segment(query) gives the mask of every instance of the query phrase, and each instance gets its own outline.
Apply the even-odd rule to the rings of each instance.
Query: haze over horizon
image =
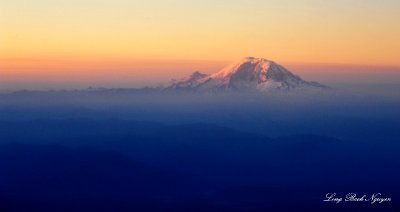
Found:
[[[75,71],[81,68],[70,64],[60,69],[55,70],[54,67],[61,63],[54,63],[52,67],[41,69],[41,71],[31,72],[31,75],[21,72],[0,72],[0,92],[9,92],[26,89],[31,90],[85,89],[89,87],[120,88],[135,88],[151,86],[151,87],[165,84],[173,79],[179,79],[187,76],[196,71],[207,74],[215,73],[233,62],[219,61],[150,61],[120,62],[118,66],[112,67],[105,63],[103,67],[96,69],[94,73],[89,73],[82,71]],[[320,64],[298,63],[279,63],[295,74],[309,81],[315,81],[329,85],[345,84],[349,85],[354,84],[396,84],[400,83],[400,67],[339,64]],[[164,69],[156,67],[164,65]]]

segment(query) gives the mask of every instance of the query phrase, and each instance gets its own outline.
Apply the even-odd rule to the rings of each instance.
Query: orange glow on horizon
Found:
[[[16,80],[53,80],[106,81],[149,80],[162,81],[183,76],[193,71],[199,70],[208,73],[215,71],[235,60],[248,56],[261,57],[273,60],[284,65],[289,64],[325,64],[315,68],[303,68],[299,65],[289,67],[295,73],[302,73],[322,75],[331,73],[329,64],[357,64],[364,67],[384,66],[389,67],[400,67],[400,24],[399,1],[373,1],[369,0],[327,1],[302,0],[289,2],[281,1],[255,0],[251,3],[223,0],[219,1],[205,0],[199,1],[167,0],[127,1],[123,0],[107,1],[102,0],[88,1],[48,1],[44,0],[30,1],[15,0],[1,3],[0,12],[0,82]],[[345,69],[356,73],[356,69]]]

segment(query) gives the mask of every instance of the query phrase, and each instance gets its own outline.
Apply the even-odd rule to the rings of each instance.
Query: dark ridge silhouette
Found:
[[[349,142],[327,136],[306,134],[273,138],[203,123],[194,124],[166,125],[153,122],[126,121],[115,119],[100,120],[86,119],[44,119],[34,121],[0,122],[0,207],[6,211],[280,211],[358,211],[396,211],[400,206],[394,201],[389,204],[372,205],[367,204],[337,205],[321,202],[327,192],[336,192],[344,195],[349,192],[367,193],[379,192],[394,199],[399,198],[400,185],[398,181],[400,174],[397,168],[400,164],[398,157],[399,145],[394,143],[381,146],[371,145],[360,148],[359,143]]]

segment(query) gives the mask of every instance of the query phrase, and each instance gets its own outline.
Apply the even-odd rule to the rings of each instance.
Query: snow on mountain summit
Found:
[[[196,86],[199,84],[198,81],[203,78],[209,75],[201,73],[197,71],[188,76],[179,80],[172,80],[168,86],[166,87],[175,89],[184,88],[191,88]]]
[[[292,73],[280,65],[270,60],[262,58],[247,57],[227,66],[219,71],[210,75],[208,75],[197,72],[181,80],[172,83],[166,88],[180,88],[204,91],[227,90],[248,90],[269,91],[278,89],[281,90],[288,90],[302,88],[323,88],[324,86],[314,82],[309,82],[305,81],[298,76]]]

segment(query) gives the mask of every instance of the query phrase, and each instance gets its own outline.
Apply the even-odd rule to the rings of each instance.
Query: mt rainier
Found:
[[[206,91],[223,91],[227,90],[240,91],[244,91],[255,90],[263,92],[278,90],[319,89],[325,88],[325,86],[315,82],[305,81],[298,76],[292,73],[282,66],[270,60],[262,58],[247,57],[225,67],[217,72],[209,75],[198,72],[195,72],[189,76],[179,80],[174,80],[164,88],[168,90],[183,90]]]

